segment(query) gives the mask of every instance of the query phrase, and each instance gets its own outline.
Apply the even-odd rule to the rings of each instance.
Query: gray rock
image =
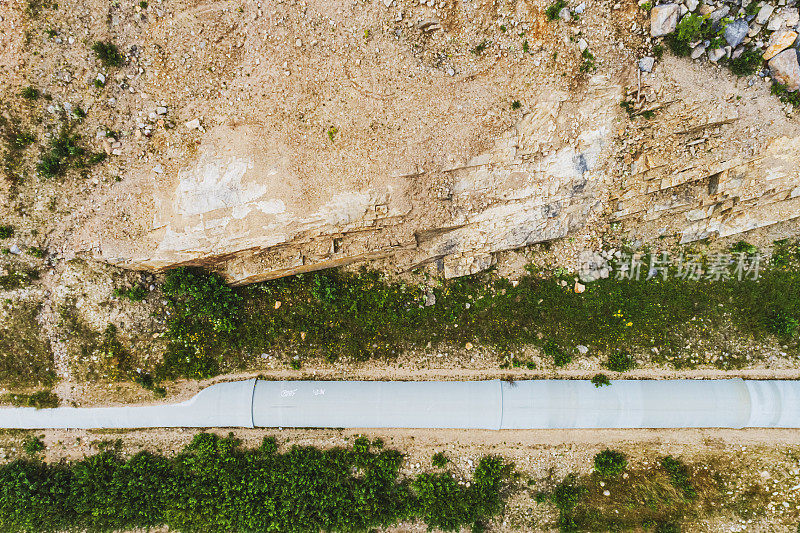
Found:
[[[644,57],[639,60],[638,65],[639,69],[643,72],[651,72],[654,65],[654,61],[655,61],[654,57]]]
[[[589,351],[588,347],[587,347],[583,345],[577,345],[576,348],[579,353],[583,355],[585,355]]]
[[[156,108],[156,113],[159,115],[165,115],[167,112],[167,108],[163,106],[160,106]]]
[[[749,25],[742,19],[738,19],[726,25],[724,32],[724,38],[730,46],[735,48],[742,42],[749,32]]]
[[[675,30],[678,22],[679,8],[678,4],[671,3],[656,6],[651,9],[651,25],[650,32],[652,37],[661,37],[667,35]]]
[[[772,14],[774,10],[773,6],[769,4],[765,4],[759,11],[757,15],[755,20],[757,24],[765,24]]]
[[[788,91],[797,91],[800,87],[800,65],[798,62],[797,50],[791,48],[781,52],[768,61],[771,76],[774,80],[786,86]]]
[[[708,49],[708,57],[710,61],[715,63],[725,56],[725,51],[721,48],[717,48],[713,49]]]
[[[20,249],[17,244],[12,244],[9,250],[10,253],[15,255],[19,255],[22,253]]]
[[[718,23],[730,12],[730,8],[728,6],[724,6],[714,11],[709,15],[709,19],[713,21],[714,25]]]
[[[705,45],[701,44],[700,44],[693,49],[690,56],[693,59],[698,59],[705,53],[706,47]]]
[[[740,57],[743,53],[745,49],[744,46],[740,46],[733,50],[733,51],[731,55],[731,59],[736,59]]]
[[[786,8],[782,10],[782,15],[785,19],[787,28],[794,28],[800,21],[800,10],[795,7],[793,8]]]
[[[574,12],[578,14],[582,14],[585,10],[586,6],[585,2],[581,2],[574,10]]]
[[[785,22],[784,18],[778,15],[773,15],[770,19],[767,25],[767,31],[775,31],[783,27]]]
[[[758,24],[753,24],[753,26],[749,29],[748,34],[749,37],[754,37],[759,33],[762,28],[762,25]]]
[[[699,4],[699,0],[685,0],[685,4],[690,12],[694,12],[697,8]]]
[[[559,13],[559,17],[563,20],[567,21],[571,20],[572,16],[571,11],[567,8],[565,7],[561,9]]]

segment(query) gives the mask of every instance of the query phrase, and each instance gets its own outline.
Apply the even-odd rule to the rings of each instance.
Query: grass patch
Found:
[[[401,521],[420,520],[429,527],[454,532],[465,526],[477,527],[501,511],[503,503],[501,491],[507,468],[499,458],[485,457],[478,463],[469,488],[459,485],[448,473],[416,475],[407,480],[397,479],[403,455],[393,450],[373,450],[367,438],[359,438],[352,449],[330,449],[296,446],[280,454],[275,440],[265,438],[260,448],[243,449],[236,438],[201,433],[177,455],[164,456],[142,451],[125,460],[111,449],[72,463],[51,464],[25,459],[0,466],[0,486],[5,487],[0,500],[0,522],[11,531],[74,530],[122,530],[166,528],[176,531],[361,531],[388,527]]]
[[[126,299],[133,302],[141,302],[147,297],[147,290],[142,284],[137,284],[132,287],[124,289],[120,288],[114,288],[113,295],[117,297]]]
[[[0,239],[7,239],[11,238],[14,234],[14,230],[12,226],[8,225],[0,225]]]
[[[96,41],[92,46],[92,50],[98,60],[99,59],[104,66],[109,67],[118,67],[122,65],[124,60],[122,55],[115,44],[111,42]]]
[[[659,531],[680,531],[680,525],[690,519],[704,516],[724,500],[722,475],[699,468],[690,468],[679,462],[682,478],[676,483],[673,474],[674,467],[671,462],[666,468],[663,464],[625,469],[627,475],[622,477],[619,459],[615,459],[613,474],[606,476],[599,472],[583,476],[569,475],[541,500],[551,501],[559,511],[558,525],[561,531],[569,532],[622,531],[632,530]],[[686,490],[687,486],[693,489],[691,493]]]
[[[10,393],[3,395],[2,400],[16,407],[33,407],[38,409],[59,407],[60,402],[59,397],[50,390],[41,390],[30,394],[14,393]]]
[[[0,381],[8,386],[16,387],[41,385],[50,386],[55,380],[53,357],[48,340],[41,335],[41,328],[37,320],[39,304],[29,301],[19,301],[5,305],[3,311],[3,319],[0,323]],[[33,399],[38,401],[44,398],[40,395]]]
[[[165,377],[207,378],[219,372],[244,368],[250,356],[270,350],[285,350],[293,355],[318,356],[332,362],[342,357],[362,361],[374,358],[393,359],[408,346],[481,344],[494,347],[504,355],[521,346],[538,345],[557,367],[571,363],[574,346],[581,344],[608,355],[607,368],[618,373],[634,368],[633,350],[659,349],[658,363],[681,364],[686,337],[732,327],[741,334],[760,339],[779,338],[796,346],[797,336],[792,326],[800,317],[800,248],[790,242],[777,247],[771,263],[763,268],[758,279],[681,279],[673,275],[639,280],[608,278],[588,284],[584,293],[577,294],[557,278],[533,272],[521,278],[516,286],[490,273],[444,281],[431,289],[420,285],[388,281],[376,272],[351,273],[335,270],[306,274],[235,288],[227,286],[218,275],[184,267],[168,272],[164,290],[170,308],[166,334],[169,345],[161,371]],[[425,305],[433,295],[436,305]]]
[[[581,54],[581,64],[579,68],[581,73],[591,73],[596,70],[595,57],[592,53],[587,47]]]
[[[758,49],[752,48],[747,48],[740,56],[735,59],[731,59],[728,63],[730,70],[736,75],[741,77],[753,75],[760,67],[763,63],[762,53]]]
[[[39,90],[32,86],[29,86],[22,89],[20,93],[21,97],[27,100],[36,100],[39,98],[40,94]]]
[[[438,452],[433,455],[432,460],[432,465],[438,468],[444,468],[449,462],[449,460],[443,452]]]
[[[791,104],[795,107],[800,107],[800,91],[794,91],[792,92],[788,91],[787,86],[776,82],[773,82],[770,89],[771,94],[776,95],[782,102]]]

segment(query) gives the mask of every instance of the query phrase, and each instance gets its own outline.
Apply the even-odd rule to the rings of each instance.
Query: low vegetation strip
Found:
[[[425,473],[406,479],[398,478],[403,455],[396,451],[383,449],[380,441],[370,443],[365,437],[357,438],[352,449],[322,449],[295,446],[280,454],[274,439],[266,439],[257,449],[243,449],[235,438],[204,433],[196,436],[192,443],[172,458],[142,451],[126,460],[109,450],[76,462],[51,464],[33,460],[19,460],[0,466],[0,521],[3,531],[56,531],[75,530],[98,531],[145,529],[167,526],[174,531],[364,531],[409,520],[421,520],[431,529],[454,531],[466,526],[478,527],[502,510],[503,500],[501,490],[507,468],[499,457],[485,457],[479,463],[470,482],[460,486],[449,472]]]
[[[636,362],[625,350],[638,349],[659,354],[660,362],[686,366],[683,349],[689,336],[731,329],[757,339],[776,339],[796,347],[800,305],[800,247],[782,243],[756,278],[685,279],[674,275],[628,279],[612,276],[589,283],[582,291],[575,290],[575,277],[566,273],[547,274],[531,271],[515,283],[490,273],[439,282],[435,287],[386,280],[375,272],[351,273],[335,270],[295,276],[238,288],[227,287],[219,275],[181,267],[168,273],[164,287],[170,309],[166,334],[170,344],[158,377],[210,377],[222,371],[245,365],[249,356],[271,350],[323,357],[331,361],[343,356],[357,360],[394,357],[409,346],[479,343],[509,353],[523,345],[536,345],[559,366],[570,363],[579,344],[608,355],[607,369],[619,372],[629,370]],[[723,364],[742,365],[743,359]]]

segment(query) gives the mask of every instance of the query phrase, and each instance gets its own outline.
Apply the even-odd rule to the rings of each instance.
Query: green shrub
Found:
[[[553,358],[554,366],[560,367],[565,366],[571,362],[573,358],[572,354],[569,353],[560,348],[556,342],[552,340],[547,340],[544,344],[542,350],[545,355]]]
[[[594,460],[594,469],[601,477],[613,477],[622,473],[627,468],[627,460],[624,454],[620,452],[607,449],[595,455]]]
[[[776,82],[773,82],[770,89],[771,94],[778,96],[782,102],[791,104],[795,107],[800,107],[800,91],[789,92],[787,86]]]
[[[27,436],[23,443],[23,448],[26,454],[30,456],[34,456],[41,452],[45,450],[45,445],[42,440],[38,437],[34,436]]]
[[[558,525],[560,530],[566,532],[577,531],[577,526],[573,514],[576,507],[581,501],[588,491],[588,489],[578,483],[577,478],[574,474],[570,474],[556,487],[550,496],[551,500],[559,511]]]
[[[682,18],[678,24],[674,32],[665,37],[665,41],[674,54],[680,56],[688,56],[692,50],[689,44],[702,39],[710,27],[704,17],[696,14],[691,14]]]
[[[696,490],[692,485],[689,478],[689,474],[687,466],[681,461],[671,456],[667,456],[662,459],[661,464],[670,476],[671,482],[675,487],[681,490],[688,499],[694,499],[697,495]]]
[[[59,134],[51,139],[49,147],[49,151],[44,154],[37,165],[37,169],[44,177],[51,178],[61,176],[71,166],[69,165],[84,155],[85,151],[78,143],[80,137],[71,134],[63,127]]]
[[[134,302],[138,302],[142,301],[146,298],[147,294],[147,290],[142,284],[137,284],[127,289],[117,288],[113,290],[113,295],[120,298],[124,298]]]
[[[30,100],[37,100],[40,95],[39,90],[31,86],[23,88],[20,94],[24,98]]]
[[[605,365],[607,369],[617,372],[625,372],[634,368],[635,366],[635,360],[628,352],[621,350],[617,350],[610,355]]]
[[[14,234],[14,229],[12,226],[8,225],[0,225],[0,239],[6,239],[11,238]]]
[[[436,467],[441,468],[445,467],[449,461],[449,460],[443,452],[438,452],[433,455],[432,460],[432,465]]]
[[[794,336],[798,329],[799,324],[797,319],[786,311],[782,309],[774,309],[767,314],[767,323],[770,330],[777,335],[783,337],[790,337]]]
[[[359,449],[325,449],[295,446],[280,454],[275,440],[265,438],[260,448],[242,449],[237,438],[201,433],[176,456],[163,456],[144,451],[124,460],[111,449],[72,463],[47,464],[40,461],[22,460],[0,465],[0,522],[7,531],[55,531],[78,530],[96,531],[168,529],[174,531],[368,531],[419,519],[431,527],[454,532],[466,526],[475,526],[501,512],[503,501],[501,491],[506,469],[501,459],[486,456],[479,463],[468,488],[459,484],[448,474],[420,474],[407,481],[398,479],[402,456],[395,450],[372,451],[359,441]]]
[[[93,44],[92,49],[96,56],[105,67],[120,67],[123,63],[123,57],[114,43],[98,41]]]
[[[605,375],[600,373],[595,375],[595,376],[591,378],[591,383],[597,388],[605,386],[610,386],[612,381]]]
[[[587,47],[581,54],[582,61],[579,70],[582,73],[590,73],[596,71],[595,57],[592,53]]]
[[[758,250],[759,251],[757,247],[744,241],[738,241],[729,248],[732,253],[743,253],[750,256],[758,254]]]
[[[760,68],[763,63],[762,53],[758,49],[752,48],[747,48],[738,58],[730,60],[728,64],[731,71],[738,76],[748,76],[753,74]]]
[[[545,12],[546,16],[549,21],[554,21],[558,19],[560,11],[567,6],[566,0],[557,0],[547,8]]]

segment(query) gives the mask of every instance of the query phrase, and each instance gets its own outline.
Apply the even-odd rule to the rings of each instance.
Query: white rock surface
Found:
[[[661,37],[667,35],[675,30],[678,22],[679,8],[678,4],[671,3],[656,6],[651,9],[651,25],[650,32],[652,37]]]

